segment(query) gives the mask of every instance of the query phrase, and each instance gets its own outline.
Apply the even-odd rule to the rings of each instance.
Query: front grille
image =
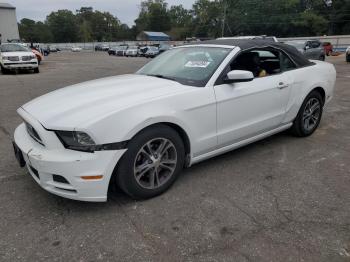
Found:
[[[22,56],[22,61],[28,61],[32,60],[32,57],[30,56]]]
[[[7,60],[12,61],[19,61],[19,57],[17,56],[11,56],[7,58],[9,59]]]
[[[39,144],[44,145],[38,133],[37,132],[29,123],[25,122],[26,128],[28,133],[33,139],[39,143]]]

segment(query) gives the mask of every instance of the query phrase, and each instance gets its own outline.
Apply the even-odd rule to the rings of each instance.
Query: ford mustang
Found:
[[[60,89],[30,101],[17,110],[24,122],[15,129],[13,145],[16,157],[22,167],[26,167],[33,178],[42,188],[54,194],[71,199],[86,201],[107,201],[108,187],[116,185],[132,198],[143,199],[154,197],[166,191],[175,181],[183,168],[283,131],[290,130],[295,136],[302,137],[310,136],[319,125],[324,107],[332,98],[336,77],[334,66],[323,61],[309,61],[292,46],[261,40],[222,40],[207,41],[192,45],[176,47],[160,55],[134,74],[115,76],[83,83]]]

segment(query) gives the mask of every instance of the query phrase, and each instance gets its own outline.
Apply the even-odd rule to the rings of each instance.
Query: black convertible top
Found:
[[[195,44],[204,45],[221,45],[234,46],[238,47],[243,51],[256,48],[265,48],[270,47],[282,50],[283,51],[292,58],[292,60],[296,63],[298,67],[302,67],[314,64],[306,58],[294,47],[286,44],[260,39],[218,39],[216,40],[210,40],[197,43]]]

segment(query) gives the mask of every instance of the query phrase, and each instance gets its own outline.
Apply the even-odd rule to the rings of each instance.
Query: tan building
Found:
[[[5,3],[0,3],[0,31],[2,44],[3,43],[8,41],[6,40],[19,39],[19,34],[17,21],[16,14],[16,8],[13,6],[9,4]]]

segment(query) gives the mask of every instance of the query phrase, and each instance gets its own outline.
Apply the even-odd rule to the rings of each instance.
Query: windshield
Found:
[[[297,48],[298,49],[303,49],[305,46],[305,42],[297,42],[292,41],[288,42],[285,42],[285,44],[291,45]]]
[[[218,67],[231,50],[227,48],[207,47],[183,47],[172,49],[162,54],[147,64],[137,72],[138,74],[147,75],[171,79],[185,85],[204,87]]]
[[[119,48],[117,49],[121,50],[125,50],[129,47],[127,46],[119,46]]]
[[[138,47],[136,46],[131,46],[127,49],[138,49]]]
[[[27,52],[30,50],[26,47],[18,44],[3,44],[5,45],[1,45],[0,50],[2,52]]]

